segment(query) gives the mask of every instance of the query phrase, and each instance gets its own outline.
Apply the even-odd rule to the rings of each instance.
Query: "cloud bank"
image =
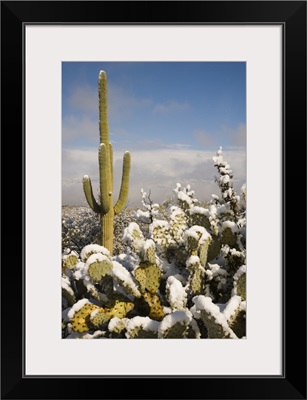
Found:
[[[149,150],[136,150],[131,153],[131,168],[129,197],[127,207],[141,207],[141,189],[151,193],[151,199],[155,202],[162,202],[173,195],[173,190],[178,182],[185,186],[189,184],[195,192],[195,197],[203,201],[209,200],[212,194],[220,194],[218,186],[214,181],[217,171],[213,164],[212,157],[216,155],[211,152],[181,148],[176,148]],[[62,205],[87,205],[83,192],[82,179],[84,175],[89,175],[92,181],[94,194],[98,194],[99,184],[98,149],[83,150],[79,149],[63,149],[62,156]],[[239,192],[242,184],[246,182],[246,157],[245,148],[235,148],[223,152],[223,157],[233,170],[235,191]],[[114,151],[114,200],[117,201],[122,171],[123,151]]]

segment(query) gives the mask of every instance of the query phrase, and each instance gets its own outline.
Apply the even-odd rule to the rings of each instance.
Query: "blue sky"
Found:
[[[237,177],[237,185],[245,183],[246,121],[246,65],[240,62],[63,62],[62,67],[62,169],[63,186],[62,193],[63,204],[85,204],[82,189],[82,177],[86,174],[92,178],[93,184],[98,183],[98,171],[97,154],[99,143],[98,118],[98,100],[97,83],[99,70],[106,71],[108,82],[108,99],[110,140],[113,144],[115,179],[120,180],[121,168],[121,158],[124,151],[130,151],[132,159],[130,202],[131,206],[139,205],[140,189],[151,191],[153,200],[160,201],[170,195],[177,182],[194,185],[207,200],[212,193],[215,170],[212,166],[212,157],[221,145],[225,160],[229,162]]]

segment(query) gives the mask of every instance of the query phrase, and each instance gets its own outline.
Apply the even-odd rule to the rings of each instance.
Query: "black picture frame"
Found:
[[[1,106],[2,190],[1,315],[1,399],[12,399],[166,399],[306,399],[306,182],[306,1],[228,1],[156,2],[76,1],[1,1]],[[170,376],[148,377],[137,376],[117,377],[54,377],[50,376],[32,377],[23,376],[24,354],[24,319],[25,217],[24,88],[24,25],[35,24],[199,24],[282,24],[284,34],[283,99],[284,118],[283,123],[283,257],[283,374],[279,376],[236,376],[230,377],[208,376]],[[21,234],[21,242],[16,240],[17,228]],[[16,170],[20,181],[16,184]]]

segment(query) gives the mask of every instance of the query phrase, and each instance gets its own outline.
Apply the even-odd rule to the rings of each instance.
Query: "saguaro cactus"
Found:
[[[129,152],[125,152],[123,158],[123,168],[121,186],[118,201],[113,206],[113,151],[112,146],[109,140],[108,114],[107,99],[107,79],[105,71],[100,71],[98,81],[99,111],[99,127],[100,137],[99,156],[100,196],[100,204],[98,204],[94,197],[90,178],[86,174],[83,179],[83,187],[86,198],[89,205],[93,211],[100,214],[101,218],[101,245],[109,249],[111,256],[113,253],[114,215],[120,213],[124,208],[128,197],[130,168],[131,160]]]

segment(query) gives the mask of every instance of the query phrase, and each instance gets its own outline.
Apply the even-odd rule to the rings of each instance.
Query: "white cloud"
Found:
[[[141,197],[140,192],[142,188],[147,192],[151,191],[151,199],[156,202],[161,202],[173,194],[172,190],[176,187],[176,183],[180,182],[183,186],[190,184],[197,198],[208,201],[213,193],[219,194],[219,188],[213,180],[218,171],[214,168],[212,158],[215,153],[184,149],[179,150],[171,149],[162,150],[132,151],[131,156],[131,174],[128,206],[135,207],[141,207]],[[99,185],[98,181],[99,173],[97,150],[64,150],[62,160],[62,175],[63,179],[62,192],[63,204],[85,205],[86,203],[83,192],[82,179],[85,174],[91,177],[94,193],[98,192]],[[233,150],[231,151],[223,151],[223,157],[230,165],[233,170],[235,179],[235,189],[239,191],[246,178],[246,156],[244,151]],[[122,160],[123,152],[114,151],[114,200],[117,200],[122,171]]]

